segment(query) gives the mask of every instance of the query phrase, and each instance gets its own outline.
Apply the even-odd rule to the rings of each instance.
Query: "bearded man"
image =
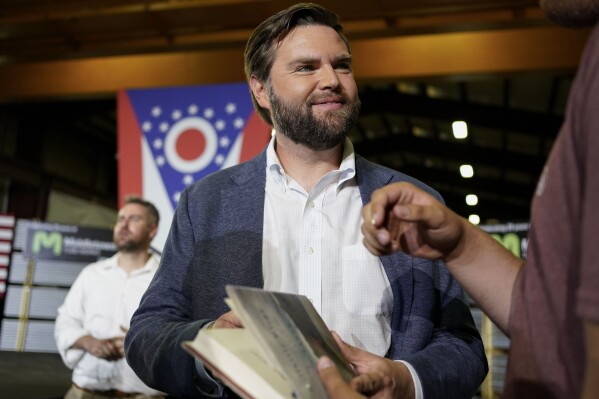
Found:
[[[347,135],[359,116],[360,105],[349,44],[335,14],[315,4],[297,4],[266,19],[252,34],[245,49],[245,70],[256,110],[277,131],[267,148],[252,161],[210,175],[187,189],[181,196],[164,251],[161,266],[135,314],[126,340],[127,360],[146,384],[178,397],[228,397],[232,394],[206,372],[202,364],[180,349],[181,341],[192,340],[201,328],[240,327],[239,320],[225,307],[225,284],[242,285],[305,295],[310,299],[330,329],[335,330],[346,342],[398,362],[395,385],[405,398],[472,398],[488,370],[483,347],[460,288],[442,265],[401,254],[380,258],[369,253],[362,243],[361,210],[375,189],[395,181],[408,181],[439,198],[435,191],[409,176],[369,162],[355,154]]]
[[[158,255],[150,252],[150,244],[156,233],[159,221],[159,213],[153,204],[138,197],[128,197],[118,213],[113,232],[113,239],[118,251],[114,256],[88,265],[81,272],[71,287],[59,310],[55,325],[55,338],[58,350],[66,366],[73,369],[72,384],[64,399],[88,399],[126,397],[135,399],[164,398],[164,394],[147,386],[135,375],[124,359],[124,338],[129,326],[129,321],[158,267],[160,259]]]

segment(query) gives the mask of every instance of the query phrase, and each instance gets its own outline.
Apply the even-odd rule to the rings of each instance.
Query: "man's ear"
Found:
[[[250,86],[253,94],[256,100],[261,107],[270,110],[270,104],[268,92],[266,85],[264,84],[254,76],[251,76],[250,81]]]
[[[154,223],[150,229],[149,235],[150,241],[154,238],[157,233],[158,228],[159,227],[155,224]]]

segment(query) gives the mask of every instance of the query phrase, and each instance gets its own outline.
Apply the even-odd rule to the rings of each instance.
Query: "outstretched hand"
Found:
[[[370,203],[364,206],[362,212],[363,219],[362,230],[364,237],[364,245],[374,254],[379,256],[401,251],[410,255],[433,260],[450,257],[458,245],[463,234],[463,223],[466,221],[430,195],[409,183],[402,182],[388,185],[377,190],[373,193]]]
[[[370,202],[362,208],[364,244],[373,254],[380,256],[400,251],[412,256],[433,260],[443,260],[452,275],[503,332],[509,333],[509,320],[513,287],[524,260],[515,256],[489,235],[452,211],[430,195],[409,183],[403,182],[388,185],[375,191]]]

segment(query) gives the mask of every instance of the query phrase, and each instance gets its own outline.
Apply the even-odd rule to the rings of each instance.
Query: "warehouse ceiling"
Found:
[[[351,134],[357,152],[370,159],[421,179],[441,192],[449,205],[465,217],[474,212],[485,221],[526,220],[529,216],[529,205],[535,184],[562,121],[567,96],[574,71],[570,69],[464,75],[405,77],[392,80],[358,79],[363,107],[359,123]],[[92,0],[0,0],[0,68],[42,63],[124,55],[169,53],[231,48],[241,49],[253,28],[268,16],[295,2],[282,1],[202,0],[140,1]],[[550,26],[534,0],[460,0],[340,0],[319,2],[339,14],[351,41],[363,39]],[[4,104],[5,113],[26,118],[32,106],[49,115],[43,122],[27,121],[29,129],[54,129],[85,136],[91,148],[107,148],[107,152],[116,152],[116,103],[114,97],[105,95],[80,98],[21,99]],[[459,140],[453,137],[451,123],[457,120],[467,121],[469,133],[468,138]],[[95,197],[104,197],[104,202],[117,204],[112,190],[89,187]],[[473,166],[474,177],[462,178],[458,168],[466,163]],[[466,206],[465,196],[471,193],[478,195],[477,206]]]

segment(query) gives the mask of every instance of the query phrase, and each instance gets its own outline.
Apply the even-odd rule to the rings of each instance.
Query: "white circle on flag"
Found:
[[[166,137],[164,148],[165,155],[169,163],[173,168],[182,173],[194,173],[204,168],[211,163],[218,149],[218,137],[216,132],[212,125],[203,118],[195,117],[189,117],[179,121],[173,125]],[[184,132],[195,131],[199,134],[203,135],[205,142],[205,149],[194,159],[188,160],[181,157],[177,150],[177,141]]]

